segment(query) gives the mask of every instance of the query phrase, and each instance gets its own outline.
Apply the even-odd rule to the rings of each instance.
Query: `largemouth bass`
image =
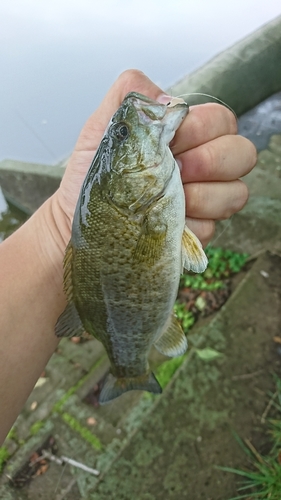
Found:
[[[152,345],[165,355],[173,357],[183,354],[187,348],[187,340],[173,312],[173,306],[177,295],[180,276],[183,268],[197,272],[205,271],[207,259],[198,238],[185,226],[185,198],[178,166],[169,148],[169,144],[182,121],[188,113],[188,106],[182,99],[174,99],[167,105],[161,104],[133,91],[127,95],[109,124],[82,186],[73,221],[71,239],[67,247],[64,262],[64,289],[69,303],[55,326],[57,337],[82,335],[85,330],[102,342],[110,359],[111,371],[100,394],[100,404],[105,403],[132,389],[146,390],[155,393],[161,393],[161,387],[149,368],[148,355]]]

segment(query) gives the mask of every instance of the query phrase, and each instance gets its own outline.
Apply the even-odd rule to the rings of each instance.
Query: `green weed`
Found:
[[[208,260],[208,266],[205,272],[201,274],[196,274],[189,272],[182,275],[180,281],[180,288],[187,288],[191,290],[196,290],[199,294],[195,302],[195,306],[198,311],[202,312],[206,305],[206,301],[200,293],[202,291],[214,291],[222,289],[226,287],[226,282],[232,274],[238,273],[244,266],[248,258],[248,254],[235,252],[218,248],[208,246],[205,250]],[[180,322],[185,333],[187,333],[195,321],[194,314],[190,311],[187,310],[185,302],[181,302],[177,300],[174,307],[174,311]]]
[[[177,300],[174,306],[174,312],[178,319],[180,320],[184,333],[187,333],[188,331],[193,325],[195,321],[195,317],[194,316],[191,312],[187,310],[184,303],[181,303]]]
[[[158,380],[162,388],[164,388],[168,383],[174,374],[181,365],[185,359],[185,355],[183,355],[164,362],[158,367],[156,372],[157,376],[157,380]]]
[[[81,437],[91,445],[94,449],[98,450],[98,451],[102,449],[102,444],[98,437],[94,435],[75,418],[69,414],[65,412],[61,414],[62,419],[67,423],[69,427],[75,431],[80,434]]]
[[[235,436],[237,440],[249,458],[252,465],[252,470],[242,470],[226,467],[219,467],[222,471],[233,473],[245,479],[244,482],[238,490],[241,494],[229,500],[239,500],[243,499],[252,500],[280,500],[281,496],[281,420],[269,420],[271,426],[270,433],[273,438],[273,444],[271,452],[266,456],[261,456],[252,446],[250,450],[239,437]],[[272,403],[274,407],[281,411],[281,380],[276,378],[276,382],[277,390],[275,395],[272,395]],[[275,402],[276,396],[279,404]]]
[[[0,447],[0,474],[2,471],[6,461],[9,459],[10,455],[6,447],[5,446],[1,446],[3,447]]]
[[[44,421],[37,421],[31,426],[30,430],[30,434],[33,436],[37,434],[45,424]]]
[[[240,272],[243,267],[248,259],[249,255],[245,253],[240,253],[229,250],[225,250],[221,248],[216,248],[208,245],[205,251],[209,261],[208,267],[204,274],[207,278],[214,277],[221,279],[229,277],[233,273]]]

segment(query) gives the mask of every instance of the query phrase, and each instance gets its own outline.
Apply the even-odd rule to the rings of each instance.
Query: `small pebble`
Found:
[[[89,417],[87,420],[87,424],[92,426],[97,424],[97,422],[95,418],[93,417]]]
[[[269,276],[269,275],[266,271],[262,270],[261,269],[260,273],[264,278],[268,278]]]
[[[81,337],[73,337],[72,336],[71,341],[76,344],[79,343],[80,343]]]

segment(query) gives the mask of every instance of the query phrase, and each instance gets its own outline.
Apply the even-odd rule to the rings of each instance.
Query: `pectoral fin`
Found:
[[[162,220],[161,213],[158,206],[156,206],[151,208],[150,212],[146,216],[143,223],[142,230],[135,249],[134,254],[135,259],[141,262],[143,261],[149,264],[153,265],[161,257],[166,241],[167,227],[166,223]]]
[[[170,324],[168,328],[156,342],[154,345],[159,352],[167,356],[172,357],[176,357],[182,355],[186,352],[187,348],[187,340],[185,335],[176,317],[172,314]]]
[[[134,258],[139,262],[146,262],[149,266],[149,264],[153,265],[160,257],[162,253],[163,247],[165,243],[165,239],[166,233],[160,233],[156,234],[143,234],[140,236],[134,251]]]
[[[204,272],[208,264],[208,260],[205,253],[199,240],[191,230],[185,225],[185,226],[182,238],[182,254],[183,268],[189,271],[190,270],[196,273]]]

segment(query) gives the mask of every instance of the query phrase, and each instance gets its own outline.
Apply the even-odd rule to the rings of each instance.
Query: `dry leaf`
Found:
[[[281,337],[277,336],[276,336],[274,337],[273,338],[274,342],[279,343],[281,344]]]

